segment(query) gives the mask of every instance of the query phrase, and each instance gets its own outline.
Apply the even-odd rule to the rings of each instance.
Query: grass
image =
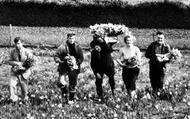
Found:
[[[66,41],[66,34],[70,32],[76,32],[77,36],[77,42],[78,42],[84,47],[89,47],[89,45],[92,40],[92,36],[90,33],[90,29],[88,28],[83,28],[69,27],[71,28],[63,27],[21,27],[13,26],[13,31],[12,29],[13,34],[13,38],[17,36],[23,37],[25,44],[34,45],[44,45],[57,46]],[[184,29],[146,29],[130,28],[130,31],[136,36],[137,40],[135,43],[140,49],[145,50],[149,44],[153,41],[153,33],[154,33],[158,30],[159,30],[163,31],[166,37],[166,41],[172,46],[170,47],[175,47],[181,49],[186,50],[190,49],[190,42],[189,44],[190,38],[190,30]],[[9,27],[5,26],[0,26],[0,37],[1,41],[0,42],[1,46],[8,45],[10,44],[10,31]],[[124,46],[123,45],[123,36],[120,36],[119,39],[120,43],[116,44],[115,48],[116,47]]]
[[[50,50],[48,55],[42,57],[39,52],[45,52],[48,50],[33,49],[35,54],[38,54],[37,66],[33,67],[33,72],[31,77],[29,81],[29,89],[30,101],[26,105],[19,103],[14,105],[6,103],[6,100],[8,96],[8,79],[11,78],[9,74],[10,66],[2,65],[0,69],[0,87],[1,91],[0,96],[0,118],[44,118],[52,119],[55,118],[59,118],[86,119],[90,118],[99,119],[114,118],[127,119],[125,118],[133,119],[137,119],[154,118],[158,119],[165,118],[187,118],[190,116],[189,109],[190,98],[189,77],[190,71],[188,66],[180,64],[168,64],[168,69],[166,75],[170,83],[166,88],[165,92],[160,92],[156,97],[152,97],[148,75],[148,64],[141,66],[141,72],[139,78],[137,82],[137,98],[130,100],[126,93],[121,76],[121,69],[115,64],[116,73],[115,77],[116,85],[116,97],[115,101],[111,96],[111,91],[109,86],[107,77],[106,76],[103,85],[104,88],[106,101],[105,104],[100,104],[95,101],[96,94],[95,87],[95,81],[94,76],[90,68],[89,63],[89,52],[85,52],[85,60],[82,65],[81,73],[78,78],[77,91],[77,96],[76,94],[77,101],[72,105],[64,104],[66,105],[61,106],[60,92],[55,84],[58,77],[56,70],[57,66],[53,60],[53,57],[49,57],[53,54],[54,50]],[[190,60],[190,56],[188,54],[184,54],[186,59],[186,63],[189,64]],[[6,52],[6,56],[11,49],[1,48],[0,51],[2,52]],[[143,62],[147,62],[147,58],[143,57]],[[115,59],[117,53],[113,53]],[[171,97],[173,98],[166,98]],[[132,109],[128,108],[131,107]]]

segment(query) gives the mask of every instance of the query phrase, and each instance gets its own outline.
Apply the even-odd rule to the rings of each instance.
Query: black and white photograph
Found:
[[[190,119],[190,0],[0,0],[0,119]]]

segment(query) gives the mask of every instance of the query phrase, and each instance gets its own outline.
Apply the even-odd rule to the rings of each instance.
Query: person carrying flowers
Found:
[[[141,57],[141,53],[138,47],[134,45],[133,46],[133,42],[137,39],[132,35],[128,35],[124,37],[124,40],[125,46],[120,49],[119,53],[120,55],[118,60],[117,58],[117,60],[119,64],[122,68],[122,78],[124,82],[126,88],[129,96],[133,97],[135,93],[136,88],[136,84],[135,84],[139,74],[140,70],[139,65],[140,67]]]
[[[165,41],[165,37],[163,33],[159,31],[156,33],[157,39],[157,40],[151,43],[148,47],[146,51],[145,56],[146,58],[150,59],[149,64],[149,75],[152,88],[154,92],[156,92],[162,89],[163,89],[164,79],[165,75],[166,63],[168,63],[170,61],[170,57],[168,57],[170,53],[170,47]]]
[[[76,40],[75,35],[75,33],[71,33],[67,34],[67,39],[66,44],[61,44],[58,48],[54,57],[55,62],[58,63],[59,63],[58,68],[59,78],[58,82],[58,86],[61,90],[62,94],[62,97],[65,103],[69,102],[68,101],[68,90],[69,92],[69,101],[72,102],[74,101],[75,89],[75,88],[77,84],[77,79],[78,75],[80,72],[80,66],[83,61],[83,54],[82,49],[79,44],[74,40]],[[66,79],[66,78],[67,74],[69,79],[69,85],[68,83]]]
[[[28,95],[27,97],[28,92],[27,85],[29,76],[31,75],[31,68],[34,64],[35,62],[35,58],[31,51],[28,49],[24,48],[20,37],[17,37],[14,39],[15,47],[11,52],[9,61],[7,61],[7,65],[8,64],[12,66],[11,71],[12,76],[10,80],[10,87],[9,89],[10,93],[10,97],[11,101],[15,102],[19,100],[19,98],[17,90],[17,86],[18,84],[21,88],[21,97],[23,101],[29,100],[28,99]]]
[[[104,101],[103,89],[102,88],[103,78],[104,74],[108,76],[109,78],[109,82],[111,89],[113,97],[114,97],[115,82],[114,79],[115,71],[114,67],[114,63],[111,53],[115,50],[111,47],[118,42],[117,36],[129,32],[127,27],[124,25],[118,25],[109,23],[107,24],[96,24],[92,26],[90,26],[91,32],[93,35],[93,39],[90,43],[91,49],[92,49],[91,54],[91,67],[96,78],[96,83],[95,81],[97,94],[100,102]]]
[[[92,49],[91,54],[91,67],[93,71],[96,78],[96,83],[95,81],[96,87],[96,89],[98,97],[101,100],[99,101],[103,101],[103,91],[102,86],[104,73],[105,74],[109,77],[109,82],[111,89],[113,97],[114,95],[115,83],[114,78],[114,74],[115,74],[113,58],[112,59],[111,53],[113,52],[112,45],[114,44],[108,44],[110,43],[106,42],[104,37],[102,38],[103,37],[94,36],[94,38],[92,42],[90,44]]]

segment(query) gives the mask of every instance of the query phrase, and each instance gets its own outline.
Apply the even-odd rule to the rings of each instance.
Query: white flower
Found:
[[[160,92],[158,90],[157,95],[160,96]]]
[[[147,99],[151,99],[151,97],[149,93],[147,93]]]
[[[43,113],[42,112],[42,116],[45,117],[47,115]]]
[[[77,108],[81,107],[77,104],[76,107]]]
[[[122,100],[119,98],[117,98],[117,102],[120,102]]]
[[[44,96],[43,96],[38,97],[42,100],[43,98],[44,100]]]
[[[169,110],[173,110],[172,105],[171,107],[170,105]]]
[[[50,116],[53,118],[55,118],[55,115],[53,114]]]
[[[74,101],[68,101],[68,104],[72,105],[73,103],[74,105]]]
[[[62,104],[58,104],[58,108],[62,108]]]
[[[92,114],[90,113],[86,116],[91,117],[92,117]]]
[[[120,107],[117,103],[116,108],[120,108]]]
[[[118,114],[116,113],[114,113],[114,118],[118,117]]]
[[[190,106],[190,102],[187,102],[187,105]]]
[[[136,91],[132,91],[131,94],[132,99],[133,98],[137,98]]]
[[[158,109],[159,107],[158,103],[156,106],[155,104],[155,108]]]

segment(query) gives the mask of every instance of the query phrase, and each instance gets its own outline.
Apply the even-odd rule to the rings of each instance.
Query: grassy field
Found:
[[[105,119],[109,118],[120,119],[163,119],[167,118],[178,119],[184,118],[185,119],[189,119],[190,115],[190,81],[189,77],[190,71],[188,64],[190,63],[190,58],[189,54],[184,54],[185,61],[184,61],[179,64],[168,64],[167,72],[166,74],[168,85],[165,85],[165,91],[161,92],[155,97],[152,96],[148,74],[148,67],[147,60],[143,55],[143,61],[146,65],[141,66],[141,72],[139,76],[139,80],[137,82],[137,97],[131,100],[126,93],[121,76],[121,68],[115,63],[116,76],[115,74],[116,88],[116,97],[114,100],[111,96],[111,91],[109,86],[107,77],[106,76],[103,84],[105,96],[106,100],[104,104],[100,104],[95,101],[96,94],[95,85],[95,79],[91,69],[89,65],[90,57],[89,52],[85,52],[85,59],[82,65],[81,73],[78,78],[77,93],[76,98],[77,100],[74,104],[70,105],[69,104],[61,105],[62,101],[61,102],[60,92],[55,84],[58,77],[58,73],[56,72],[57,66],[52,57],[54,50],[49,50],[33,49],[35,54],[37,55],[37,64],[33,68],[33,72],[31,77],[29,81],[29,93],[30,99],[27,105],[20,103],[13,105],[6,102],[8,95],[8,82],[11,77],[10,74],[10,66],[2,65],[0,69],[1,74],[0,75],[0,118],[6,119],[7,118],[15,118],[19,119],[23,118],[30,119],[55,119],[60,118],[71,119],[100,119],[98,118]],[[0,52],[5,52],[6,56],[11,49],[4,48],[0,48]],[[41,56],[41,52],[49,52],[45,56]],[[113,54],[114,60],[117,56],[117,52],[114,52]]]
[[[12,38],[19,36],[23,38],[25,42],[25,44],[34,45],[44,45],[57,46],[59,45],[66,40],[66,34],[70,32],[75,32],[77,35],[77,41],[84,47],[89,47],[89,44],[92,40],[92,36],[89,28],[83,28],[69,27],[71,28],[63,27],[19,27],[13,26],[12,31]],[[154,33],[158,30],[163,31],[166,37],[167,42],[172,46],[170,47],[175,47],[181,49],[190,49],[190,30],[180,29],[146,29],[130,28],[130,31],[136,36],[137,40],[135,43],[139,48],[144,49],[146,49],[149,44],[153,41],[153,33]],[[8,26],[0,26],[0,42],[1,46],[10,44],[10,30]],[[116,47],[119,47],[123,45],[123,36],[120,36],[119,39],[120,43],[116,44],[115,48]]]

